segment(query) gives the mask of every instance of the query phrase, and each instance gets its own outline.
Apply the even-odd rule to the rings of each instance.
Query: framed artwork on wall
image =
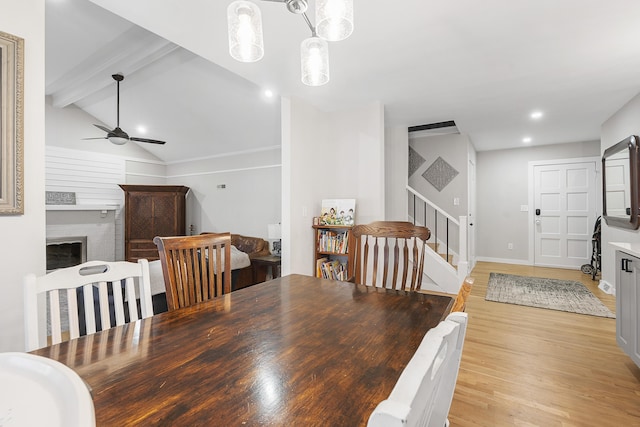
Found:
[[[24,65],[24,40],[19,37],[0,31],[0,150],[0,215],[24,214],[24,203],[23,199],[24,189],[23,152],[23,113]]]

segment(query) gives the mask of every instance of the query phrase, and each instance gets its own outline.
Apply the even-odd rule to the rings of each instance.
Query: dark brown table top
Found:
[[[452,297],[386,290],[298,275],[291,275],[234,292],[196,306],[156,315],[147,319],[39,350],[34,353],[61,361],[75,370],[92,389],[98,426],[127,425],[243,426],[266,425],[351,426],[366,425],[369,415],[378,403],[387,397],[428,329],[437,325],[450,311]]]

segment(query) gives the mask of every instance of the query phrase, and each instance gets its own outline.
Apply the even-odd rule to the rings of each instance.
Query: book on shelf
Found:
[[[330,230],[322,230],[319,232],[318,243],[318,251],[323,252],[345,254],[348,252],[349,230],[342,232],[338,232]]]
[[[316,277],[323,277],[323,264],[328,261],[328,258],[324,257],[319,259],[316,262]]]
[[[327,260],[326,258],[322,258],[317,261],[317,266],[319,271],[318,277],[321,277],[325,279],[345,281],[348,277],[347,276],[347,269],[345,264],[337,260]]]

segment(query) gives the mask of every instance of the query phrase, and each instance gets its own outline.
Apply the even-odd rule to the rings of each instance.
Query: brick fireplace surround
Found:
[[[47,245],[56,244],[62,244],[80,241],[86,239],[86,245],[83,249],[86,261],[94,260],[109,261],[116,261],[116,236],[115,213],[119,206],[111,205],[106,206],[100,205],[48,205],[46,219],[46,229]]]

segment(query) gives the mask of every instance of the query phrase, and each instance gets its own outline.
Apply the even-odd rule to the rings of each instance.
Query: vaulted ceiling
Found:
[[[74,103],[110,127],[115,126],[115,85],[110,74],[122,71],[126,77],[121,86],[121,127],[133,135],[167,140],[166,146],[144,146],[166,162],[253,149],[279,142],[280,110],[278,95],[300,97],[321,110],[332,111],[378,101],[385,105],[386,124],[408,126],[453,120],[479,151],[523,146],[523,137],[530,137],[529,146],[599,139],[600,125],[640,90],[640,45],[637,41],[637,21],[640,16],[640,2],[633,0],[566,0],[562,1],[464,0],[437,3],[414,0],[400,2],[355,0],[355,31],[349,39],[330,44],[331,82],[315,89],[301,84],[299,74],[299,44],[310,32],[302,19],[287,12],[283,4],[255,0],[263,14],[265,58],[254,64],[238,63],[229,57],[226,38],[226,8],[230,0],[176,2],[168,0],[46,0],[46,89],[57,108]],[[87,137],[103,135],[97,128],[87,128]],[[272,99],[263,97],[265,87],[277,93]],[[148,134],[137,134],[137,124],[145,124]],[[538,109],[544,115],[533,121],[529,114]],[[133,22],[101,8],[98,4],[124,15]]]

